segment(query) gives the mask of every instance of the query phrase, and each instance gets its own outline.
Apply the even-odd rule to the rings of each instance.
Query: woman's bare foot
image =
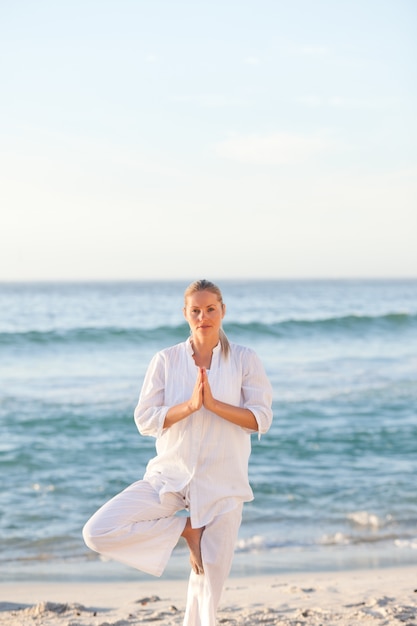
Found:
[[[187,522],[183,532],[181,536],[185,539],[188,545],[190,552],[190,560],[191,566],[193,570],[196,574],[203,574],[204,572],[201,553],[201,537],[205,527],[192,529],[191,525],[190,518],[187,518]]]

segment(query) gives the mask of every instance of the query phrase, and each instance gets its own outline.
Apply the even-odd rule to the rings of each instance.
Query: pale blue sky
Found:
[[[1,98],[0,194],[2,225],[0,232],[0,280],[44,279],[251,278],[417,276],[417,2],[413,0],[212,0],[208,1],[150,0],[19,0],[12,2],[0,1]]]

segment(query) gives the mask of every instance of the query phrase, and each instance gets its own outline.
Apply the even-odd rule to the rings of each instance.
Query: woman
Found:
[[[157,454],[148,464],[143,480],[135,483],[104,505],[87,523],[83,532],[85,541],[91,549],[153,575],[161,575],[180,536],[184,537],[190,550],[191,570],[184,626],[215,626],[216,612],[224,582],[229,574],[236,540],[241,520],[243,502],[253,500],[253,494],[248,481],[248,464],[251,432],[266,433],[272,421],[271,403],[272,399],[271,387],[260,360],[252,350],[229,342],[221,327],[226,310],[219,287],[208,281],[200,280],[191,284],[185,291],[184,315],[190,327],[191,335],[186,341],[157,353],[150,363],[134,415],[140,434],[155,437]],[[187,508],[188,516],[176,516],[177,512]]]

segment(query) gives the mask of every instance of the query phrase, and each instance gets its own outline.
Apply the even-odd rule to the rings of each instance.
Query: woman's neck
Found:
[[[217,340],[214,344],[213,341],[199,341],[194,338],[191,338],[191,344],[193,351],[193,356],[195,363],[198,367],[204,367],[209,369],[211,364],[213,350],[219,342]]]

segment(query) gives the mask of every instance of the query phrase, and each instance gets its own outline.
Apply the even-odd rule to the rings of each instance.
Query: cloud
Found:
[[[248,102],[238,97],[234,97],[218,93],[202,93],[198,94],[182,94],[172,95],[170,99],[172,102],[195,105],[207,108],[217,108],[243,106],[247,106]]]
[[[366,109],[373,110],[395,106],[399,104],[398,99],[394,97],[388,98],[364,99],[366,98],[351,98],[334,95],[329,97],[323,97],[312,94],[304,96],[301,96],[295,99],[295,102],[304,106],[311,107],[321,107],[345,109]]]
[[[290,164],[302,162],[324,151],[330,147],[330,141],[322,134],[317,133],[307,135],[291,133],[274,133],[266,135],[253,134],[245,135],[235,135],[215,145],[215,153],[220,157],[244,163],[267,165],[277,165]]]
[[[317,107],[322,106],[326,103],[324,98],[314,95],[305,95],[307,96],[302,96],[295,99],[296,103],[299,104],[310,107]]]
[[[257,57],[253,56],[248,56],[250,57],[245,58],[244,62],[249,65],[254,66],[259,65],[260,61],[261,60]]]
[[[288,52],[296,56],[326,56],[329,52],[328,48],[322,45],[302,45],[300,46],[292,46],[288,48]]]

